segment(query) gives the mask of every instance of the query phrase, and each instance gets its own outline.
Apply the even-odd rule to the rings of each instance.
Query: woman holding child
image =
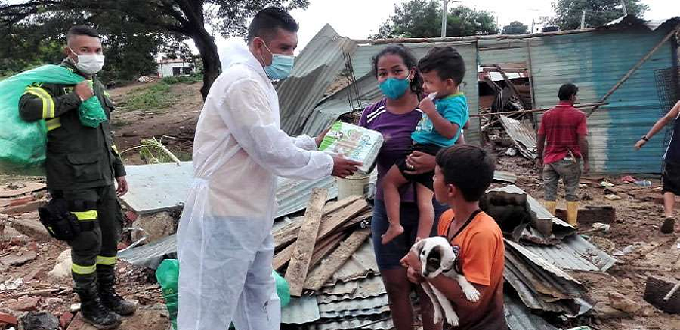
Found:
[[[402,45],[393,45],[384,49],[373,58],[373,68],[385,98],[365,109],[359,125],[382,133],[385,141],[377,160],[378,176],[377,188],[372,223],[372,239],[377,261],[390,303],[390,309],[396,330],[413,330],[413,310],[410,299],[412,284],[408,281],[406,269],[400,264],[400,259],[406,255],[418,235],[418,226],[419,215],[413,183],[399,187],[401,203],[400,212],[400,223],[404,231],[383,245],[382,237],[389,228],[387,213],[384,201],[383,182],[385,176],[393,165],[410,154],[412,144],[411,135],[422,118],[422,113],[419,107],[422,91],[423,80],[417,69],[417,59]],[[435,165],[434,157],[422,152],[413,152],[407,159],[407,166],[417,173],[431,172]],[[433,322],[432,303],[419,285],[417,291],[419,296],[423,326],[423,330],[440,329]],[[434,201],[435,228],[439,215],[447,209]]]

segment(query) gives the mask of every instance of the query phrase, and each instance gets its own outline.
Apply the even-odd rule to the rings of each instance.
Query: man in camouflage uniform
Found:
[[[117,197],[126,193],[128,188],[125,178],[125,170],[112,139],[109,121],[105,121],[95,128],[83,126],[80,121],[78,109],[82,102],[92,97],[97,97],[109,119],[114,106],[101,82],[97,79],[96,74],[102,68],[104,60],[100,38],[96,31],[86,26],[75,26],[69,30],[65,50],[67,57],[60,65],[86,78],[82,83],[72,86],[49,84],[35,84],[27,88],[20,101],[19,107],[21,117],[27,121],[45,120],[48,131],[46,163],[47,186],[53,198],[63,198],[68,205],[69,211],[77,217],[82,231],[78,237],[68,242],[72,249],[74,290],[79,296],[82,304],[81,311],[84,319],[100,329],[116,329],[121,323],[120,315],[132,315],[137,307],[117,295],[114,288],[117,245],[120,238],[122,214]],[[117,190],[114,185],[114,177],[117,184]]]

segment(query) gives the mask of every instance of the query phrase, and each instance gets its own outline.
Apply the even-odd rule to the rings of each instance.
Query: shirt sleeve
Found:
[[[291,140],[292,138],[294,144],[299,148],[310,151],[318,150],[318,147],[315,140],[311,137],[307,135],[300,135],[295,137],[291,137]]]
[[[26,121],[36,121],[42,119],[50,119],[58,117],[68,111],[76,109],[80,106],[81,102],[80,98],[73,92],[58,97],[54,97],[51,90],[43,86],[34,85],[27,87],[19,102],[19,113],[21,118]]]
[[[311,180],[318,179],[330,175],[333,167],[333,161],[330,155],[319,151],[310,151],[300,148],[296,145],[295,140],[282,131],[276,123],[265,92],[255,79],[242,79],[233,83],[226,91],[220,101],[220,115],[233,136],[239,144],[255,162],[275,175],[294,179]]]
[[[442,113],[443,117],[452,123],[458,125],[461,130],[465,124],[468,120],[469,115],[467,105],[461,100],[458,98],[454,101],[444,105],[444,110],[440,113]]]
[[[490,232],[481,231],[473,234],[467,242],[467,244],[462,251],[461,266],[464,275],[469,282],[487,286],[491,284],[491,271],[495,253],[498,248],[498,241],[494,234]]]

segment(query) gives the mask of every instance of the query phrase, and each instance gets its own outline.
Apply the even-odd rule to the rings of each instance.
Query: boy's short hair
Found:
[[[277,29],[280,28],[290,32],[297,32],[299,28],[298,24],[292,16],[288,12],[283,9],[275,7],[268,7],[258,12],[254,17],[249,27],[247,40],[250,42],[256,37],[260,37],[268,41],[275,36]]]
[[[568,84],[563,84],[560,88],[558,94],[559,99],[562,101],[566,101],[570,100],[572,96],[577,94],[578,90],[577,86],[571,83],[566,83]]]
[[[441,80],[452,79],[459,85],[463,80],[465,73],[465,65],[462,57],[453,47],[435,47],[430,50],[426,56],[420,59],[418,66],[420,71],[426,73],[433,71],[436,71]]]
[[[479,201],[492,182],[495,169],[495,159],[486,151],[479,147],[471,145],[457,145],[441,150],[436,157],[436,162],[444,176],[445,183],[454,185],[460,190],[465,200],[469,202]]]

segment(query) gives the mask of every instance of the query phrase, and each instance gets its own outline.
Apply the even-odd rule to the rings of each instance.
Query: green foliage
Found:
[[[621,0],[558,0],[552,3],[556,14],[551,23],[558,26],[562,30],[571,30],[580,28],[583,11],[586,10],[586,27],[597,27],[605,24],[623,16],[625,11],[621,5]],[[639,0],[624,0],[628,14],[631,14],[641,18],[645,12],[650,8]]]
[[[419,0],[411,0],[400,5],[395,5],[394,14],[380,26],[378,34],[371,36],[372,39],[404,37],[441,37],[442,8],[439,1]],[[447,36],[453,37],[486,34],[494,34],[498,32],[494,18],[489,12],[472,9],[462,6],[449,9],[447,16]]]
[[[161,80],[162,83],[170,85],[176,84],[180,83],[191,84],[202,81],[203,79],[203,75],[201,74],[191,74],[193,75],[183,76],[174,76],[166,77]]]
[[[529,29],[528,26],[518,21],[514,21],[503,27],[502,32],[504,34],[525,34],[529,33]]]
[[[161,110],[170,106],[178,97],[170,92],[170,85],[162,81],[161,81],[148,88],[145,88],[134,91],[130,97],[120,103],[121,108],[128,110],[141,110],[145,111],[154,110]]]

